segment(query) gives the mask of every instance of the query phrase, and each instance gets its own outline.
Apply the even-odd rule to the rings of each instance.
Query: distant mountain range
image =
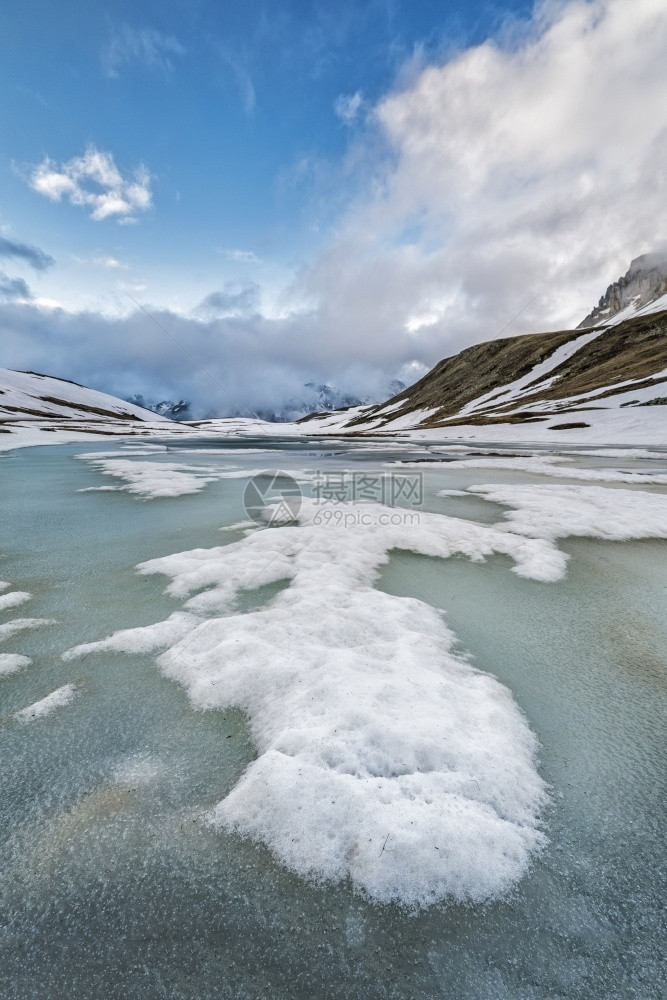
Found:
[[[312,412],[332,411],[365,405],[377,401],[370,398],[359,398],[328,384],[320,384],[310,381],[304,384],[303,394],[299,397],[292,397],[277,407],[258,409],[256,413],[257,417],[268,422],[293,422]],[[136,394],[127,400],[134,405],[147,408],[155,413],[173,420],[187,421],[192,419],[191,402],[184,400],[173,401],[165,400],[159,402],[145,399],[142,394]],[[387,385],[387,395],[393,395],[406,389],[405,383],[393,378]],[[240,411],[233,416],[245,416]]]
[[[262,419],[272,422],[292,422],[314,412],[328,412],[348,409],[368,404],[377,401],[367,398],[359,398],[328,384],[320,384],[310,381],[304,384],[304,392],[301,398],[293,397],[281,406],[270,410],[260,410],[257,415]],[[387,394],[391,395],[404,390],[407,386],[401,381],[394,379],[387,386]]]
[[[173,420],[187,420],[191,418],[190,407],[190,402],[182,399],[177,401],[166,400],[160,401],[146,400],[142,394],[136,394],[128,398],[128,402],[136,406],[147,409],[163,417]]]

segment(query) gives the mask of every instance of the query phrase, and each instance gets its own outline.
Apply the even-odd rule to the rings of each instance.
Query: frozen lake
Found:
[[[667,786],[667,456],[583,454],[566,463],[413,446],[247,440],[180,443],[166,451],[91,444],[26,449],[0,456],[0,610],[0,732],[2,763],[0,886],[0,997],[7,998],[377,998],[471,1000],[664,996]],[[274,769],[262,772],[266,792],[246,778],[275,752],[283,731],[291,735],[282,757],[346,779],[365,767],[363,790],[390,776],[406,800],[400,808],[374,785],[372,809],[356,787],[329,813],[322,802],[333,784],[310,783],[308,809],[298,818],[300,788]],[[335,506],[353,511],[349,489],[400,474],[418,477],[420,498],[401,493],[394,508],[418,519],[385,527],[358,517],[342,523],[318,521],[313,502],[339,485]],[[270,468],[294,475],[305,497],[299,527],[250,528],[242,499],[249,475]],[[110,646],[63,660],[63,653],[116,633],[164,623],[174,614],[198,631],[164,637],[153,649],[134,631],[132,653]],[[453,699],[448,687],[430,702],[425,668],[468,686],[446,726],[471,779],[459,788],[462,765],[438,757],[437,730]],[[336,706],[347,732],[335,746],[327,726],[339,661],[358,713]],[[163,557],[220,549],[206,582],[184,583],[192,565]],[[384,650],[389,660],[398,647],[415,686],[413,705],[398,673],[377,684]],[[311,856],[288,844],[307,824],[332,843]],[[406,830],[423,797],[440,844]],[[470,808],[457,826],[440,824],[451,800]],[[350,839],[363,829],[366,855],[349,851]],[[136,566],[160,559],[160,572],[137,573]],[[396,769],[412,750],[422,763]],[[279,817],[282,789],[296,790]],[[375,736],[369,699],[380,705]]]

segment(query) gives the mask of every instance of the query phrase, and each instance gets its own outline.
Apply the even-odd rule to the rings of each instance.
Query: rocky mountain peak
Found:
[[[628,271],[615,282],[609,286],[597,305],[579,325],[578,329],[606,324],[616,315],[630,306],[636,311],[648,305],[667,293],[667,249],[643,254],[632,260]]]

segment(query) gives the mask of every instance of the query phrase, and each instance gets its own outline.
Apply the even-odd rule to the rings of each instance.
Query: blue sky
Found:
[[[526,3],[384,1],[236,3],[6,3],[0,46],[3,99],[0,111],[0,127],[5,138],[2,162],[2,208],[4,219],[30,241],[47,244],[58,258],[111,255],[147,275],[158,294],[176,286],[184,297],[194,287],[249,271],[224,255],[224,250],[245,250],[263,260],[265,278],[273,267],[292,267],[317,246],[345,196],[345,154],[355,122],[345,123],[336,112],[336,101],[359,92],[370,107],[392,85],[411,59],[421,60],[478,41],[501,26],[508,13],[528,10]],[[88,145],[111,152],[120,169],[129,172],[142,162],[150,173],[154,205],[137,226],[121,231],[111,224],[93,226],[82,212],[36,199],[21,179],[21,171],[47,157],[61,163],[81,154]],[[69,262],[68,292],[91,283],[91,275]],[[160,268],[167,270],[160,288]]]
[[[621,0],[573,0],[537,6],[526,3],[377,0],[332,3],[282,2],[48,3],[7,1],[0,16],[0,235],[12,244],[36,247],[54,259],[52,267],[33,267],[25,253],[1,258],[7,308],[0,333],[0,364],[24,368],[40,363],[57,374],[96,381],[115,391],[201,395],[203,407],[217,408],[195,376],[183,375],[183,361],[151,363],[150,350],[106,351],[96,367],[77,341],[85,314],[91,330],[146,331],[129,294],[173,323],[208,365],[219,355],[236,388],[257,407],[297,390],[303,379],[336,381],[354,392],[379,395],[390,376],[411,379],[448,352],[496,333],[533,294],[536,276],[543,272],[545,289],[521,323],[538,330],[579,318],[629,258],[661,241],[665,229],[650,207],[631,223],[633,184],[658,154],[660,129],[649,121],[653,102],[664,97],[665,16],[657,0],[637,0],[632,20]],[[588,74],[623,108],[652,95],[646,115],[600,145],[607,110]],[[617,197],[622,220],[604,246],[594,239],[596,191]],[[618,158],[629,141],[639,162],[618,181]],[[248,388],[251,355],[267,365],[258,390]],[[562,259],[568,244],[579,257],[577,290]],[[590,191],[586,218],[569,219],[566,201],[576,206]],[[563,85],[557,67],[579,79],[579,86]],[[558,303],[552,283],[567,282],[567,294]]]

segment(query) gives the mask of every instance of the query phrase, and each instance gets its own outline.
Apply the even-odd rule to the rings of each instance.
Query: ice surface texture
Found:
[[[158,663],[165,674],[184,685],[199,708],[240,707],[247,713],[259,755],[227,797],[210,813],[210,821],[265,843],[283,863],[306,878],[350,881],[371,899],[422,907],[446,897],[479,901],[504,893],[523,875],[544,839],[539,818],[547,793],[535,765],[536,740],[508,690],[494,678],[475,669],[454,647],[455,639],[436,610],[419,601],[387,595],[372,586],[391,549],[401,548],[443,558],[459,554],[478,561],[499,552],[511,557],[519,574],[546,581],[563,575],[566,558],[550,543],[450,517],[420,512],[419,523],[383,523],[392,512],[375,504],[344,505],[360,522],[340,528],[320,520],[321,506],[305,501],[299,525],[253,532],[237,543],[155,559],[139,567],[142,573],[163,573],[171,578],[169,593],[188,598],[183,611],[156,625],[126,631],[68,652],[66,658],[105,648],[139,653],[163,648]],[[279,580],[292,581],[270,604],[250,613],[232,613],[237,593]]]
[[[508,456],[491,458],[482,456],[457,460],[455,465],[448,466],[457,471],[461,469],[504,470],[536,474],[552,477],[587,481],[636,485],[667,485],[667,474],[663,473],[626,471],[614,469],[583,468],[573,464],[573,459],[561,456],[542,456],[536,457],[520,457]],[[424,462],[399,461],[388,464],[405,467],[425,468]],[[631,457],[667,457],[645,451]],[[595,456],[602,453],[591,451],[584,454]],[[429,464],[428,469],[438,468],[435,464]],[[437,451],[445,452],[444,446]]]
[[[661,473],[625,471],[621,470],[581,468],[571,464],[572,460],[562,457],[540,456],[538,457],[520,458],[510,457],[494,458],[480,457],[457,461],[456,468],[492,469],[505,469],[545,475],[550,477],[642,485],[667,485],[667,474]]]
[[[509,691],[491,676],[476,670],[455,648],[455,639],[436,610],[421,602],[382,593],[373,587],[379,569],[394,548],[445,559],[458,554],[479,562],[496,553],[510,557],[515,573],[534,580],[555,581],[565,574],[566,558],[554,541],[572,534],[614,539],[667,537],[667,496],[616,487],[546,484],[472,486],[469,491],[511,508],[504,523],[492,526],[420,511],[417,517],[372,504],[345,504],[336,509],[305,500],[296,526],[250,532],[241,541],[210,549],[198,549],[152,560],[138,567],[142,573],[162,573],[170,578],[169,594],[186,599],[183,610],[154,625],[124,631],[65,653],[66,658],[104,649],[131,652],[163,651],[157,660],[164,674],[182,683],[196,706],[204,709],[238,707],[247,712],[258,754],[229,795],[210,812],[210,822],[265,843],[286,866],[308,878],[350,881],[373,900],[421,907],[445,898],[479,901],[503,894],[527,871],[531,857],[545,840],[539,823],[547,792],[535,766],[536,741]],[[238,592],[280,581],[291,582],[269,605],[248,613],[234,613]]]

